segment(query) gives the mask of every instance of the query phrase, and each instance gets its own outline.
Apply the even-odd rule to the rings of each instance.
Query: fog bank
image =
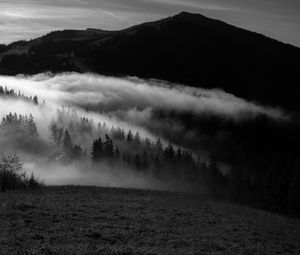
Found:
[[[20,75],[16,77],[0,76],[0,86],[19,91],[27,96],[37,95],[40,103],[45,99],[46,103],[37,105],[14,98],[0,97],[0,117],[5,116],[11,112],[23,115],[32,114],[36,122],[39,135],[45,144],[50,144],[49,135],[49,126],[57,114],[57,108],[64,107],[76,110],[76,116],[89,119],[93,130],[97,128],[98,123],[106,123],[108,128],[120,126],[126,133],[130,130],[140,133],[141,139],[149,138],[154,143],[159,137],[165,147],[171,142],[178,146],[208,155],[210,147],[217,146],[230,137],[227,131],[219,130],[213,139],[201,129],[203,118],[205,125],[207,117],[237,123],[242,123],[263,116],[278,122],[286,121],[290,118],[281,110],[256,104],[234,96],[218,89],[209,90],[200,88],[196,88],[155,80],[143,80],[133,77],[117,78],[91,74],[66,73],[55,75],[48,73],[44,73],[32,76]],[[29,154],[25,151],[21,151],[13,145],[8,148],[1,148],[1,150],[20,153],[25,163],[27,173],[33,172],[48,185],[67,185],[67,184],[159,189],[172,190],[188,190],[184,183],[168,182],[159,180],[150,174],[138,173],[126,166],[121,166],[117,169],[109,164],[103,163],[99,165],[97,172],[86,162],[71,163],[66,165],[46,161],[50,155],[55,152],[55,147],[44,146],[49,155],[43,155]],[[90,156],[92,140],[98,138],[78,133],[77,136],[82,136],[79,140],[88,158]],[[208,146],[205,140],[211,140],[215,144]],[[0,137],[0,144],[4,141]]]

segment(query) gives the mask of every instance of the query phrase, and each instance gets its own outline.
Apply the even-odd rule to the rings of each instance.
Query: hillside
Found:
[[[0,222],[1,231],[0,236],[0,254],[131,254],[300,254],[300,220],[286,218],[266,212],[220,201],[207,197],[186,194],[124,189],[77,187],[49,187],[42,191],[28,191],[1,193]]]
[[[1,48],[0,61],[0,73],[12,75],[20,73],[32,74],[46,71],[59,72],[65,71],[92,72],[116,76],[132,75],[144,78],[157,78],[198,87],[213,88],[217,87],[240,97],[296,111],[300,110],[300,106],[296,92],[300,81],[297,64],[300,57],[300,49],[266,37],[262,35],[244,30],[217,20],[211,19],[198,14],[192,14],[184,12],[175,16],[158,21],[143,24],[119,31],[106,31],[94,29],[89,29],[81,31],[71,30],[53,32],[40,38],[27,42],[18,42]]]

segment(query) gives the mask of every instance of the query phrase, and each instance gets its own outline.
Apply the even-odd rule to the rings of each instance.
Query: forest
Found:
[[[100,171],[103,164],[111,170],[125,168],[138,175],[154,178],[166,184],[173,183],[174,190],[177,185],[188,192],[204,193],[209,195],[275,211],[290,215],[299,216],[300,209],[297,199],[300,194],[300,176],[299,172],[300,158],[297,149],[297,143],[299,136],[297,130],[299,126],[296,122],[292,124],[280,124],[263,115],[249,121],[236,123],[213,116],[205,116],[197,121],[194,128],[201,127],[201,132],[206,134],[208,140],[213,140],[210,133],[215,129],[227,133],[232,132],[233,136],[228,136],[222,146],[216,139],[214,146],[210,143],[206,152],[201,153],[196,144],[180,141],[169,132],[170,138],[161,130],[162,137],[149,137],[140,134],[139,130],[128,129],[118,125],[108,125],[105,121],[97,122],[93,119],[83,115],[75,107],[57,107],[48,128],[46,140],[40,136],[38,129],[39,124],[31,113],[23,114],[12,112],[3,116],[0,126],[0,134],[1,148],[5,153],[0,161],[4,162],[7,157],[17,157],[19,161],[25,151],[33,157],[44,157],[47,164],[85,166],[82,173],[88,169],[95,172]],[[46,102],[40,103],[37,96],[26,96],[12,89],[0,87],[0,100],[9,98],[19,101],[24,101],[39,109],[46,107]],[[155,114],[156,118],[166,121],[170,117],[170,113],[161,110]],[[183,123],[189,123],[189,115],[173,115],[172,118]],[[98,107],[89,109],[100,115],[107,109]],[[226,160],[230,163],[226,169],[219,163]],[[228,152],[224,153],[225,147],[229,148]],[[31,180],[27,176],[26,183]],[[13,188],[17,185],[5,186]],[[31,175],[32,180],[37,180]],[[14,153],[20,153],[20,157]],[[0,173],[4,171],[2,166]],[[209,145],[202,139],[204,144]]]
[[[32,96],[27,97],[19,91],[17,92],[13,89],[9,89],[6,87],[0,86],[0,97],[5,98],[5,97],[12,98],[20,99],[26,101],[32,102],[32,103],[37,105],[39,104],[38,99],[36,95],[32,97]],[[45,102],[46,101],[42,102],[45,103]]]

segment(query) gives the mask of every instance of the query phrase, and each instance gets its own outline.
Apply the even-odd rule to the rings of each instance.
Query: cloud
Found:
[[[123,166],[113,167],[107,163],[104,162],[100,164],[95,168],[88,168],[87,170],[86,162],[77,162],[67,165],[62,165],[53,163],[51,164],[46,164],[42,161],[35,162],[31,162],[29,157],[24,166],[25,171],[29,177],[32,172],[38,178],[42,180],[47,185],[79,185],[90,186],[113,187],[133,188],[142,189],[177,191],[183,191],[187,192],[193,190],[187,185],[173,180],[165,181],[159,180],[150,173],[145,173],[133,171],[130,167]],[[22,158],[26,160],[26,154]],[[85,171],[81,170],[85,169]]]
[[[209,90],[200,88],[194,88],[157,80],[143,80],[133,77],[116,78],[92,74],[64,73],[56,75],[44,73],[32,76],[0,76],[0,85],[19,91],[26,96],[38,95],[39,101],[46,100],[46,106],[37,106],[31,103],[9,98],[4,99],[0,97],[0,119],[11,112],[24,115],[32,113],[36,122],[40,136],[47,145],[45,153],[27,155],[22,150],[21,155],[26,164],[28,173],[32,171],[46,181],[47,184],[82,184],[140,188],[145,187],[172,190],[179,187],[178,183],[161,183],[151,176],[137,175],[129,169],[118,169],[111,173],[111,166],[103,165],[100,172],[95,171],[85,172],[89,167],[87,161],[67,166],[60,166],[48,165],[47,160],[54,150],[49,144],[49,125],[52,119],[56,114],[57,107],[68,106],[76,109],[78,116],[90,119],[94,126],[94,132],[98,122],[105,122],[108,128],[120,126],[127,132],[130,128],[134,133],[138,131],[142,139],[149,138],[154,142],[160,137],[165,147],[169,141],[177,146],[192,150],[196,155],[207,156],[211,148],[225,148],[231,138],[230,130],[224,128],[223,121],[237,126],[241,123],[246,123],[263,115],[275,122],[284,122],[288,120],[287,114],[278,109],[262,106],[242,99],[218,89]],[[99,137],[99,133],[93,132],[88,137],[83,134],[73,134],[73,141],[89,151],[91,147],[92,139]],[[209,118],[220,121],[207,132],[204,126],[211,123]],[[126,177],[119,173],[126,173]],[[232,151],[232,147],[226,149]],[[85,170],[83,175],[81,169]]]
[[[158,81],[148,81],[135,78],[116,78],[90,74],[66,73],[53,76],[50,74],[40,74],[32,76],[20,76],[16,77],[0,76],[1,83],[9,87],[31,95],[36,94],[42,99],[52,103],[59,104],[79,106],[101,106],[105,109],[112,111],[117,110],[121,108],[126,109],[138,108],[139,109],[162,109],[173,110],[181,112],[190,112],[196,115],[207,113],[214,114],[233,119],[246,118],[264,114],[275,119],[284,119],[286,117],[281,110],[262,106],[242,99],[218,89],[209,90],[200,88],[194,88],[185,86],[178,84],[170,84],[166,82]]]
[[[0,84],[16,91],[20,91],[26,95],[37,95],[40,101],[46,100],[47,106],[38,110],[31,105],[16,101],[5,102],[0,99],[0,116],[7,114],[12,110],[24,114],[29,112],[34,113],[38,121],[38,128],[43,138],[48,140],[48,126],[58,107],[65,106],[70,106],[77,109],[79,115],[92,119],[94,123],[104,122],[110,127],[119,126],[127,130],[139,131],[142,137],[148,137],[153,141],[160,137],[166,145],[169,140],[179,145],[193,143],[202,139],[200,132],[203,119],[214,116],[220,119],[236,123],[250,120],[262,115],[266,116],[277,121],[284,121],[289,119],[288,115],[279,109],[261,106],[244,100],[233,95],[217,89],[210,90],[199,88],[188,87],[183,85],[154,80],[143,80],[131,77],[123,78],[115,78],[92,74],[65,73],[57,75],[44,73],[32,76],[21,76],[16,77],[0,76]],[[190,122],[195,124],[187,127]]]

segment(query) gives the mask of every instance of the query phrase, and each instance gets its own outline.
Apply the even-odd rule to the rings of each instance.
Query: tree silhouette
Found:
[[[99,138],[93,141],[93,142],[91,154],[91,157],[94,162],[98,162],[101,158],[101,156],[103,152],[103,146],[101,138]]]
[[[136,132],[135,136],[134,137],[134,141],[138,146],[141,142],[140,141],[140,137],[139,132]]]
[[[35,95],[33,98],[33,102],[36,106],[37,105],[39,104],[38,99],[39,98]]]
[[[50,136],[50,140],[58,147],[56,148],[59,148],[62,142],[63,137],[64,133],[62,128],[58,128],[58,127],[54,121],[52,121],[49,127]]]
[[[70,135],[68,131],[68,129],[65,129],[63,140],[63,148],[65,153],[70,154],[72,153],[73,146],[72,144],[72,140]]]
[[[131,142],[133,139],[133,135],[131,130],[129,130],[127,136],[126,140],[129,142]]]

